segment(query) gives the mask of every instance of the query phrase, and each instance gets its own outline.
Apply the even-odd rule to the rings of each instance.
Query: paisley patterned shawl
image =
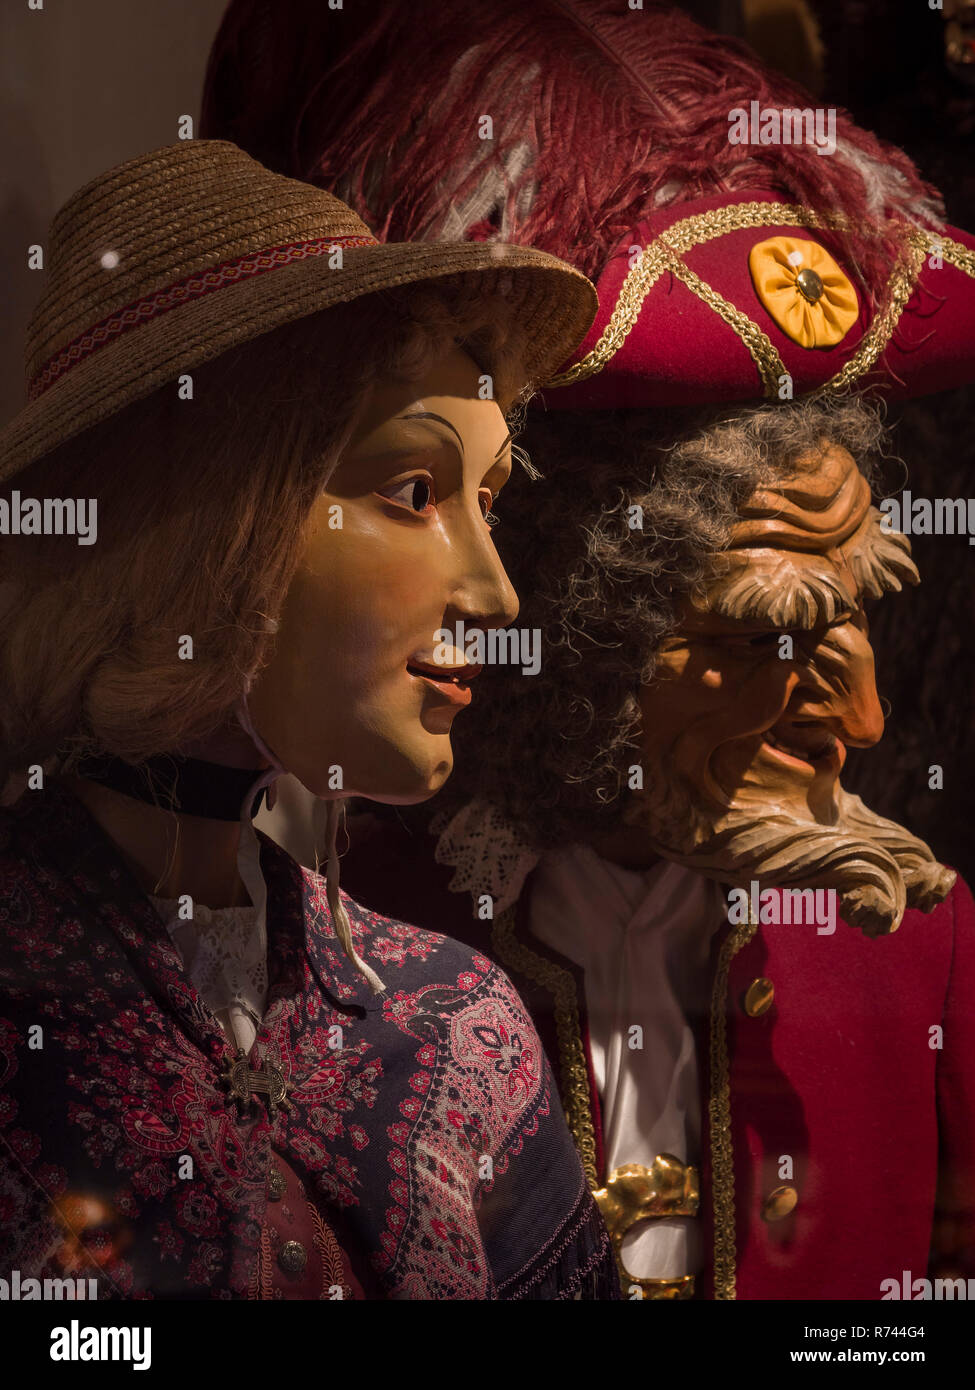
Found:
[[[55,782],[0,814],[0,1277],[97,1277],[100,1298],[243,1298],[252,1287],[266,1205],[265,1180],[275,1151],[293,1166],[339,1238],[367,1297],[418,1299],[619,1298],[619,1287],[605,1231],[588,1190],[535,1029],[508,978],[480,954],[450,939],[378,916],[344,897],[358,951],[383,975],[388,993],[375,998],[341,952],[330,923],[323,881],[262,836],[262,868],[268,885],[269,997],[255,1049],[285,1074],[293,1109],[269,1116],[261,1099],[242,1117],[221,1089],[220,1074],[231,1054],[223,1032],[190,983],[160,920],[112,845],[79,802]]]

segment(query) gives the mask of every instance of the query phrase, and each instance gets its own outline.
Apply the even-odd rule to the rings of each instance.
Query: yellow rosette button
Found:
[[[780,235],[753,245],[749,255],[749,269],[756,292],[762,304],[783,332],[804,348],[823,348],[835,346],[844,338],[859,316],[859,305],[854,287],[827,251],[816,242]]]

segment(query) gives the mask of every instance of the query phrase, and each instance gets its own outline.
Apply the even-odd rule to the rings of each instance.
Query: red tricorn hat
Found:
[[[840,109],[824,112],[836,124],[832,154],[815,140],[794,141],[795,117],[812,116],[818,101],[734,39],[707,31],[678,8],[645,0],[637,11],[618,0],[494,0],[425,5],[418,25],[415,5],[358,5],[332,12],[314,0],[279,0],[272,17],[264,0],[231,0],[211,55],[202,117],[204,133],[233,140],[271,166],[334,190],[390,239],[499,240],[543,248],[598,280],[601,309],[571,371],[563,371],[544,393],[547,408],[639,407],[789,398],[822,389],[880,385],[888,395],[919,395],[972,380],[975,351],[972,239],[942,225],[943,203],[903,152],[879,140]],[[733,141],[729,124],[736,111],[792,116],[793,142]],[[491,135],[479,131],[477,113],[491,113]]]
[[[594,325],[572,360],[546,385],[545,400],[548,409],[636,408],[775,399],[874,386],[889,396],[915,396],[959,386],[975,378],[975,238],[952,227],[941,233],[899,221],[887,225],[901,252],[893,258],[885,288],[873,307],[844,248],[842,215],[831,217],[764,192],[741,191],[667,205],[640,224],[609,259],[597,282],[600,305]]]

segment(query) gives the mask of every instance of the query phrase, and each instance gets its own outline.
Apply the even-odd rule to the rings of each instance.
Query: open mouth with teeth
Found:
[[[764,732],[763,739],[765,745],[777,759],[793,765],[800,764],[818,771],[841,766],[843,760],[844,750],[842,743],[832,734],[813,721],[805,724],[799,723],[779,724]]]

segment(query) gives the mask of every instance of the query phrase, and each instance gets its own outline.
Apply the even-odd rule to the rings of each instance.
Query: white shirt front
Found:
[[[583,970],[593,1066],[601,1103],[607,1170],[634,1163],[650,1166],[659,1154],[670,1153],[685,1163],[700,1164],[701,1122],[696,1048],[691,1018],[707,1011],[709,946],[727,911],[721,886],[696,872],[665,860],[644,873],[628,870],[604,860],[587,846],[576,845],[543,854],[532,885],[530,924],[532,934],[579,965]],[[630,1273],[642,1278],[674,1278],[700,1270],[702,1253],[697,1217],[655,1218],[635,1225],[623,1240],[623,1261]]]

